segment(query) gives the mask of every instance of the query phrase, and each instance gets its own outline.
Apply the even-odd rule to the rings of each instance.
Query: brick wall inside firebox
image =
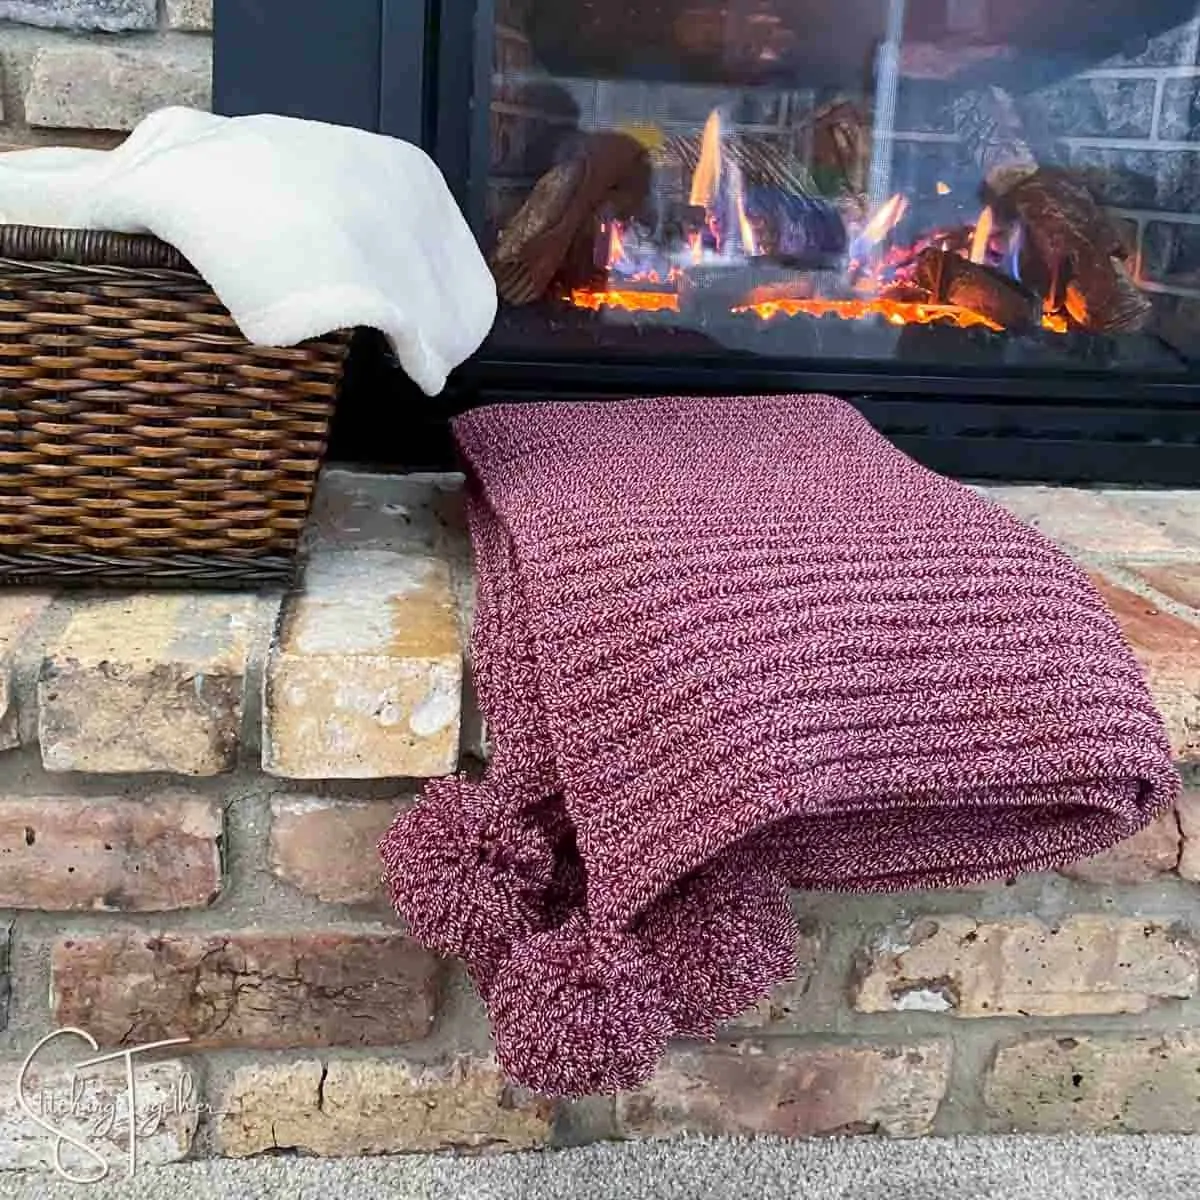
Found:
[[[1193,328],[1200,329],[1200,20],[1194,20],[1151,40],[1137,52],[1108,60],[1073,78],[1031,90],[1018,100],[1025,129],[1041,160],[1086,171],[1090,186],[1122,221],[1134,253],[1136,276],[1143,289],[1162,296],[1161,305],[1172,309]],[[946,86],[912,82],[901,85],[893,162],[893,186],[927,197],[935,177],[974,187],[979,177],[949,126]]]

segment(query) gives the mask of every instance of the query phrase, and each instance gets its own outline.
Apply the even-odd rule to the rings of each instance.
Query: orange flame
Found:
[[[707,119],[702,136],[699,160],[693,176],[689,201],[690,205],[708,210],[713,206],[718,195],[721,166],[721,149],[722,127],[719,111],[714,109]]]
[[[899,223],[908,211],[909,203],[904,194],[898,193],[882,205],[871,218],[855,240],[857,246],[868,248],[881,242]]]
[[[625,254],[619,223],[615,221],[610,226],[608,256],[605,268],[611,270],[624,258]]]
[[[689,238],[689,246],[692,264],[698,265],[702,262],[703,250],[702,235],[699,233],[693,233]]]
[[[943,181],[938,181],[936,184],[936,191],[939,196],[946,196],[950,195],[952,190],[949,184]]]
[[[743,252],[748,256],[756,256],[758,252],[754,230],[746,212],[744,200],[744,189],[740,170],[735,170],[733,184],[736,211]]]
[[[994,224],[994,216],[990,206],[983,209],[978,219],[974,232],[969,256],[972,263],[984,264]]]

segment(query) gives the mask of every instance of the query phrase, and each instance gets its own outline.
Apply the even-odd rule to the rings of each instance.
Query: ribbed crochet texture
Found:
[[[468,510],[479,578],[472,665],[494,752],[483,781],[460,776],[433,782],[380,843],[395,908],[425,944],[464,959],[490,1011],[500,1063],[517,1082],[552,1095],[609,1092],[644,1082],[672,1036],[708,1037],[793,971],[795,934],[788,889],[873,890],[956,885],[1064,864],[1101,851],[1136,832],[1173,800],[1178,785],[1164,728],[1115,622],[1081,570],[1045,538],[987,500],[916,465],[885,441],[848,405],[827,396],[797,396],[487,407],[458,418],[455,433],[468,470]]]

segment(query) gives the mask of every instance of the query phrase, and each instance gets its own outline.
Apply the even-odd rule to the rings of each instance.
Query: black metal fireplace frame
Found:
[[[414,468],[444,467],[451,460],[447,418],[474,405],[496,401],[605,398],[633,394],[828,391],[847,396],[896,443],[937,470],[964,477],[1181,486],[1200,485],[1200,384],[1109,376],[989,375],[946,371],[918,373],[881,364],[866,369],[740,358],[692,361],[514,355],[489,345],[455,374],[445,395],[432,402],[383,361],[370,337],[362,339],[334,435],[333,453],[340,459]],[[230,115],[271,111],[376,130],[419,143],[435,157],[475,227],[483,224],[469,182],[486,173],[493,0],[215,0],[214,109]]]

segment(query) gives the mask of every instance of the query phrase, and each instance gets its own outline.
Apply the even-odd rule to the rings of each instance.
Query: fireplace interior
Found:
[[[729,355],[920,368],[1123,374],[1183,381],[1196,373],[1200,285],[1200,184],[1192,141],[1199,136],[1196,4],[1176,5],[1138,54],[1120,47],[1119,22],[1137,46],[1137,23],[1104,2],[1073,5],[1072,37],[1057,47],[1043,21],[1026,31],[1013,15],[1035,7],[1022,0],[821,5],[789,0],[631,0],[502,0],[495,14],[495,66],[483,235],[504,304],[493,343],[506,350],[667,355]],[[1192,70],[1156,70],[1156,62],[1189,61]]]
[[[345,0],[337,6],[269,0],[216,0],[215,102],[221,112],[269,109],[363,125],[423,142],[443,168],[493,269],[502,303],[492,335],[436,402],[405,388],[364,338],[334,441],[340,457],[426,467],[450,461],[447,417],[477,403],[660,393],[824,390],[846,395],[903,447],[942,471],[984,477],[1188,484],[1200,483],[1200,1],[1188,0],[746,0]],[[381,413],[380,388],[400,399]]]

